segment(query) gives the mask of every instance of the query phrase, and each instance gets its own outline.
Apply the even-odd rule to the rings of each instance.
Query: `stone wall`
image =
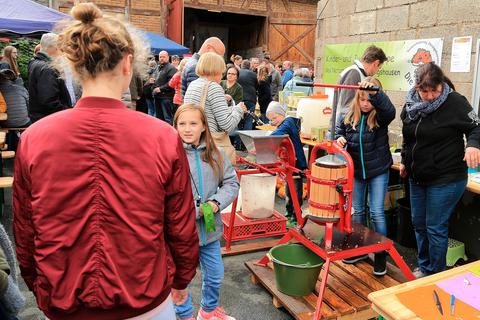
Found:
[[[480,39],[480,0],[332,0],[320,0],[317,6],[318,21],[315,52],[317,76],[321,79],[322,73],[322,62],[324,45],[328,44],[362,42],[387,41],[433,38],[443,38],[444,42],[441,66],[447,75],[454,83],[458,91],[471,101],[472,95],[473,70],[475,65],[477,39]],[[470,73],[450,73],[450,66],[452,43],[453,36],[473,36],[472,57]],[[390,128],[397,133],[400,129],[399,112],[404,102],[405,92],[389,91],[388,94],[397,108],[397,118]]]

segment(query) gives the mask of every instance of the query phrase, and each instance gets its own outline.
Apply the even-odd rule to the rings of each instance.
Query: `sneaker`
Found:
[[[422,278],[428,276],[428,274],[424,272],[418,267],[413,270],[413,274],[417,279]]]
[[[356,256],[348,258],[342,260],[343,263],[349,264],[353,264],[359,261],[366,260],[368,257],[368,255],[362,255],[360,256]]]
[[[201,307],[198,313],[197,320],[234,320],[236,319],[232,317],[227,315],[226,314],[223,308],[219,307],[218,307],[213,310],[214,311],[208,312],[204,311]]]
[[[387,273],[386,260],[386,252],[384,251],[382,252],[375,253],[374,262],[374,267],[373,274],[377,276],[382,276],[386,274]]]

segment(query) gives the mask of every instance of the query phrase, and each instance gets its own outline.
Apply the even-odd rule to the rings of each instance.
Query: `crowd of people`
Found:
[[[0,90],[8,107],[5,127],[28,128],[19,141],[14,168],[13,207],[16,251],[22,277],[35,296],[39,307],[49,319],[161,319],[234,320],[220,305],[220,293],[224,271],[220,248],[222,225],[220,212],[233,202],[239,192],[239,182],[233,168],[237,143],[234,134],[239,129],[254,129],[254,113],[258,103],[261,120],[277,127],[272,134],[288,134],[295,148],[297,170],[304,171],[307,167],[300,136],[300,120],[287,116],[285,107],[278,102],[281,90],[311,95],[312,89],[297,83],[313,81],[312,70],[294,67],[290,60],[274,66],[268,55],[246,59],[234,54],[227,64],[224,59],[226,47],[218,37],[208,38],[190,58],[181,59],[162,50],[155,61],[134,30],[119,20],[104,15],[93,3],[80,3],[71,8],[72,22],[59,34],[45,33],[28,66],[28,91],[24,86],[17,63],[18,50],[11,46],[5,48],[0,66]],[[467,185],[467,167],[476,168],[480,162],[480,121],[470,105],[436,64],[429,63],[417,68],[415,85],[408,93],[401,114],[404,141],[400,174],[408,180],[411,192],[412,216],[418,246],[419,266],[414,275],[421,277],[444,270],[448,239],[448,220]],[[395,117],[395,108],[375,75],[388,59],[381,48],[370,46],[362,57],[341,73],[337,83],[379,87],[378,91],[341,89],[335,92],[333,103],[337,109],[335,140],[348,151],[354,161],[353,221],[367,226],[367,211],[375,232],[386,235],[384,204],[392,158],[389,150],[388,127]],[[15,253],[0,227],[0,318],[13,319],[25,301],[16,286]],[[188,287],[199,264],[202,275],[201,299],[197,317]],[[377,252],[373,273],[379,277],[386,273],[386,252]],[[287,188],[286,210],[290,225],[296,224],[292,192]],[[298,204],[302,205],[303,173],[293,177]],[[353,264],[368,257],[360,256],[343,260]]]

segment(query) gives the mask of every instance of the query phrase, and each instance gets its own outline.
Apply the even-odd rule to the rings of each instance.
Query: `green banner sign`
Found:
[[[396,41],[365,43],[338,44],[326,45],[324,50],[323,69],[323,79],[324,83],[336,83],[342,70],[351,65],[355,59],[361,59],[365,49],[372,44],[383,49],[388,58],[381,69],[376,76],[381,82],[385,90],[389,90],[408,91],[414,84],[414,74],[417,67],[425,63],[434,61],[436,64],[441,65],[441,61],[443,41],[440,37],[433,39],[427,39]]]

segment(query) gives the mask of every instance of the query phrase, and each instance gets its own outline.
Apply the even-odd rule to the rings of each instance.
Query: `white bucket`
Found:
[[[273,215],[275,196],[276,176],[262,173],[263,174],[257,174],[245,175],[241,177],[242,212],[245,217],[258,219],[267,218]]]

